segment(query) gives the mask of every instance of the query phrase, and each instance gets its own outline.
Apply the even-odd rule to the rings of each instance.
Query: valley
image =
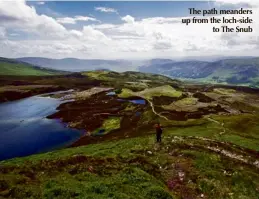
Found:
[[[0,199],[259,199],[259,20],[259,1],[245,0],[179,1],[94,1],[0,0]]]
[[[167,199],[176,198],[236,198],[241,197],[256,198],[259,193],[258,169],[259,147],[258,127],[259,111],[258,90],[254,88],[236,86],[191,84],[159,75],[136,72],[125,72],[121,73],[101,70],[62,75],[24,77],[4,76],[0,78],[5,88],[21,90],[25,87],[30,90],[40,87],[50,87],[67,92],[52,92],[38,95],[39,99],[58,100],[56,111],[49,113],[46,117],[46,121],[59,121],[66,125],[70,136],[75,132],[76,138],[71,137],[70,143],[66,149],[54,148],[45,153],[4,160],[0,162],[1,173],[0,178],[0,196],[6,198],[81,198],[86,195],[90,198],[163,198]],[[155,134],[154,125],[159,121],[163,127],[162,144],[155,143]],[[54,141],[60,132],[63,136],[64,130],[56,132]],[[15,85],[18,82],[26,85],[20,86]]]
[[[145,65],[139,67],[139,72],[145,72],[165,75],[172,78],[176,78],[194,83],[213,84],[246,86],[258,88],[258,84],[259,66],[258,58],[240,58],[236,58],[223,59],[215,61],[201,61],[197,60],[183,61],[178,61],[170,60],[155,62],[151,62]]]
[[[35,66],[45,67],[49,70],[56,69],[50,73],[57,72],[55,70],[68,71],[76,72],[85,71],[100,70],[124,72],[127,71],[137,71],[146,73],[159,74],[193,83],[232,85],[244,86],[258,88],[258,84],[259,66],[258,57],[219,57],[203,60],[202,57],[185,58],[173,60],[174,59],[164,59],[124,60],[112,60],[90,59],[76,59],[72,58],[60,59],[52,59],[37,57],[23,57],[12,60],[15,61],[29,64]],[[128,66],[126,70],[124,66]]]

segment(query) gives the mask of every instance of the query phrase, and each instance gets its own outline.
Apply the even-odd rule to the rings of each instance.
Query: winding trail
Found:
[[[192,136],[185,137],[181,136],[174,136],[173,142],[182,142],[183,140],[190,139],[194,139],[200,140],[213,144],[215,144],[215,146],[209,144],[202,146],[203,145],[199,145],[194,142],[186,142],[185,144],[190,146],[191,147],[196,147],[206,149],[212,152],[217,153],[226,157],[231,158],[229,159],[234,159],[240,162],[245,163],[258,169],[259,169],[259,160],[257,160],[257,156],[248,153],[241,149],[241,151],[237,151],[233,152],[229,150],[232,148],[233,150],[238,149],[232,143],[224,142],[207,138],[204,137]],[[226,149],[225,147],[226,145]]]
[[[226,125],[222,122],[221,124],[220,122],[209,117],[207,117],[208,120],[212,122],[217,123],[217,124],[222,126],[223,130],[224,131],[220,132],[220,134],[224,134],[226,131],[225,127],[223,126]]]
[[[135,93],[135,96],[142,98],[146,100],[147,100],[150,105],[152,109],[152,112],[156,115],[160,117],[165,119],[165,120],[169,121],[170,120],[166,117],[156,112],[153,104],[151,101],[140,94],[139,93]]]
[[[152,102],[150,100],[146,99],[149,103],[152,109],[153,113],[160,117],[161,117],[167,120],[167,121],[170,120],[166,117],[160,114],[155,111],[154,106]]]

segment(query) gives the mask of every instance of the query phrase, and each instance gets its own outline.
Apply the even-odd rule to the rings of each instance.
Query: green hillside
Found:
[[[163,64],[152,64],[145,66],[140,67],[138,71],[151,73],[164,75],[182,80],[188,80],[194,82],[200,82],[216,84],[224,84],[244,86],[255,87],[259,88],[259,58],[240,58],[236,57],[238,58],[220,60],[212,62],[200,61],[183,61],[177,62],[173,61]]]
[[[227,86],[191,85],[159,75],[147,74],[136,72],[128,72],[120,73],[100,70],[79,73],[58,77],[35,77],[31,78],[23,77],[18,79],[35,79],[33,83],[44,85],[66,86],[70,91],[65,93],[47,94],[41,96],[70,100],[59,105],[56,112],[46,117],[50,119],[56,119],[68,127],[81,130],[86,133],[67,148],[29,156],[0,161],[0,198],[47,198],[68,199],[72,198],[103,199],[219,199],[258,199],[259,191],[259,124],[259,111],[258,90],[250,88],[235,88]],[[154,125],[157,121],[163,126],[162,143],[156,143]],[[32,85],[18,86],[20,90],[31,89]],[[7,86],[9,90],[17,89],[17,86]],[[6,155],[10,154],[10,150],[3,150]],[[12,131],[13,135],[15,140],[15,131]],[[51,141],[52,137],[46,141]]]
[[[141,73],[142,72],[129,71],[121,73],[110,71],[106,71],[100,70],[98,71],[92,71],[82,72],[82,75],[89,77],[90,79],[102,81],[105,85],[122,89],[123,88],[127,88],[135,91],[139,91],[144,89],[146,88],[159,86],[164,85],[172,85],[175,87],[179,87],[182,83],[178,80],[173,79],[166,77],[162,75],[155,74]]]
[[[4,75],[21,76],[39,76],[54,75],[63,74],[64,72],[44,68],[31,65],[24,62],[19,62],[15,60],[4,58],[0,58],[0,75]]]
[[[200,127],[187,127],[183,129],[165,130],[163,138],[163,144],[159,145],[154,144],[154,139],[152,135],[116,141],[61,150],[22,158],[18,158],[2,162],[0,182],[3,190],[0,195],[5,198],[68,198],[111,199],[156,199],[205,198],[209,199],[234,198],[257,198],[259,181],[256,165],[242,163],[238,158],[242,153],[245,159],[249,156],[255,162],[255,154],[249,153],[249,149],[238,147],[247,142],[247,147],[253,149],[249,138],[238,141],[238,136],[223,136],[238,146],[232,146],[225,142],[213,140],[205,137],[217,137],[219,127],[211,121],[208,125],[209,129]],[[225,151],[232,155],[229,157],[213,151],[214,147],[218,150]],[[211,151],[207,147],[211,145]],[[254,141],[255,147],[258,142]]]

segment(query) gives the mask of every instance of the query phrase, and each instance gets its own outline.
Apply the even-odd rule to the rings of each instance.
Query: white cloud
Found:
[[[92,17],[84,16],[76,16],[72,18],[72,17],[57,18],[57,22],[63,24],[76,24],[77,21],[91,21],[100,22],[100,21]]]
[[[127,16],[120,18],[127,23],[134,23],[135,20],[134,17],[133,17],[129,15],[125,15]]]
[[[80,31],[76,30],[70,30],[70,34],[78,38],[82,37],[83,35],[84,34]]]
[[[217,55],[258,55],[259,49],[258,30],[258,7],[253,7],[254,14],[251,16],[255,22],[251,25],[255,31],[251,33],[212,33],[212,26],[221,26],[221,24],[191,24],[187,26],[181,23],[182,18],[178,17],[152,17],[139,20],[135,19],[134,16],[127,15],[121,18],[122,23],[118,24],[105,23],[101,24],[94,24],[82,27],[76,30],[66,28],[61,24],[66,23],[74,24],[78,21],[96,21],[95,17],[79,16],[56,19],[46,15],[39,15],[34,8],[29,6],[23,1],[12,1],[11,3],[7,1],[0,1],[0,56],[14,57],[27,56],[43,56],[56,58],[69,57],[115,59],[120,58],[139,58],[143,59],[147,58],[160,57],[196,56]],[[8,34],[9,30],[14,30],[22,34],[17,36],[15,42]],[[21,35],[25,35],[26,39],[22,38]],[[233,23],[228,26],[236,26]],[[242,15],[234,17],[244,17]]]
[[[36,12],[35,8],[33,7],[28,6],[24,0],[18,0],[16,1],[0,1],[0,26],[7,28],[17,28],[23,31],[32,33],[40,35],[45,35],[56,37],[63,37],[65,36],[67,32],[65,28],[54,19],[51,17],[44,15],[38,15]],[[12,9],[9,8],[11,7]]]
[[[159,41],[154,43],[153,48],[156,50],[167,50],[172,48],[172,44],[166,40],[164,41]]]
[[[117,10],[113,8],[103,7],[95,7],[95,10],[98,11],[108,13],[117,13],[118,15],[118,11]]]
[[[1,27],[0,28],[0,40],[4,39],[6,34],[6,32],[5,28]]]
[[[13,37],[19,36],[19,34],[17,33],[10,33],[9,35]]]
[[[236,4],[234,5],[242,4],[246,4],[252,6],[258,6],[259,4],[258,5],[258,0],[215,0],[216,3],[223,4]]]
[[[36,3],[39,5],[44,5],[46,3],[42,1],[41,1]]]
[[[59,23],[66,24],[75,24],[76,22],[77,21],[73,18],[69,17],[65,17],[61,18],[57,18],[57,22]]]
[[[108,29],[112,29],[116,27],[116,25],[112,24],[99,24],[97,25],[92,25],[93,28],[94,26],[94,28],[103,30]]]
[[[103,42],[103,44],[109,42],[107,41],[111,41],[110,40],[106,35],[101,32],[97,30],[96,30],[90,26],[84,26],[82,32],[83,35],[82,35],[81,39],[91,41]]]
[[[183,18],[178,18],[166,17],[168,18],[162,17],[154,17],[152,18],[148,18],[142,19],[143,24],[144,23],[151,24],[170,24],[177,23],[181,23],[182,19]]]

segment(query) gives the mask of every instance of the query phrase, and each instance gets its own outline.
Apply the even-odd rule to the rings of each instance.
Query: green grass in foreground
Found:
[[[220,134],[223,127],[214,122],[202,120],[197,122],[193,120],[189,121],[171,123],[167,121],[161,122],[165,126],[162,145],[154,144],[155,135],[121,140],[55,151],[22,158],[18,158],[1,162],[1,168],[0,183],[1,187],[0,196],[15,198],[97,198],[104,199],[108,198],[157,199],[184,198],[201,198],[202,193],[204,198],[219,199],[225,198],[230,199],[238,198],[257,199],[259,194],[259,177],[258,170],[252,163],[256,160],[256,156],[245,149],[253,149],[259,151],[259,143],[257,138],[232,139],[238,137],[242,138],[247,134],[253,135],[255,125],[251,125],[255,120],[248,115],[240,117],[219,116],[212,118],[219,121],[224,120],[227,130],[225,134]],[[251,164],[246,164],[239,160],[207,150],[208,146],[226,150],[231,154],[240,155],[244,158],[251,158]],[[247,120],[250,119],[250,127],[244,130],[242,134],[235,130],[233,123]],[[198,137],[205,137],[216,141],[203,140]],[[113,126],[114,122],[107,122],[107,126]],[[179,129],[179,125],[186,126]],[[229,143],[220,142],[225,140]]]

